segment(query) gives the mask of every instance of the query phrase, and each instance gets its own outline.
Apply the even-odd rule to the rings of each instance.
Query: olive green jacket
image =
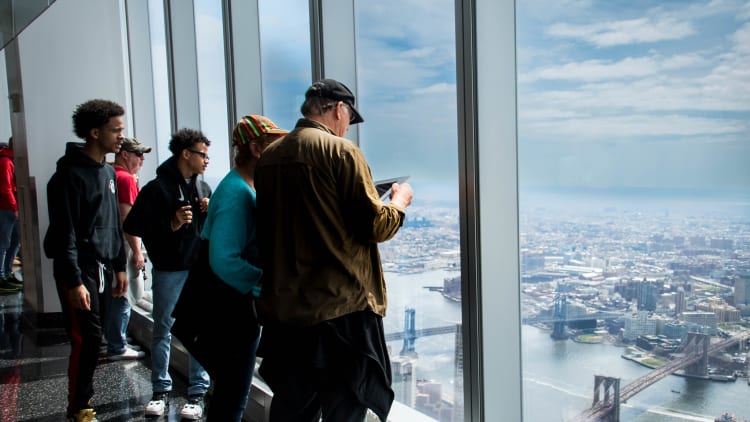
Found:
[[[262,291],[257,303],[260,318],[265,323],[277,321],[306,325],[311,325],[357,311],[369,309],[381,316],[385,315],[387,303],[386,287],[377,244],[392,238],[403,224],[405,213],[403,209],[380,199],[375,188],[369,167],[360,148],[350,141],[335,135],[329,128],[315,121],[300,119],[293,131],[267,148],[259,160],[255,174],[255,186],[257,194],[258,242],[264,274],[261,280]]]

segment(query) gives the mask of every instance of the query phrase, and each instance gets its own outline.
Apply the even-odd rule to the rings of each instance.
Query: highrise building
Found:
[[[416,359],[408,356],[391,356],[392,388],[395,394],[395,400],[400,402],[410,407],[415,407],[415,398],[417,389],[416,384]]]
[[[638,291],[638,309],[641,310],[652,311],[656,310],[656,307],[660,290],[660,287],[656,283],[643,281],[639,286]]]
[[[635,341],[639,336],[652,335],[656,335],[656,321],[650,317],[648,312],[640,311],[637,314],[627,315],[624,319],[623,339],[627,341]]]
[[[683,287],[678,287],[675,297],[675,314],[678,315],[686,311],[686,303],[685,292]]]
[[[738,277],[735,282],[734,291],[734,302],[735,306],[744,305],[750,305],[750,273],[740,273]]]
[[[711,334],[715,334],[717,330],[718,319],[715,313],[703,311],[693,311],[689,312],[683,312],[682,317],[686,324],[693,324],[698,330],[693,332],[698,332]]]

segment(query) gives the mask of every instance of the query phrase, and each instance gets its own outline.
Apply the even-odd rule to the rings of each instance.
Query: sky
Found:
[[[517,50],[519,185],[522,192],[547,189],[628,191],[639,190],[694,192],[738,191],[750,193],[750,26],[750,0],[653,0],[518,0],[517,6]],[[376,179],[410,174],[410,183],[455,196],[458,167],[456,106],[454,1],[450,0],[384,0],[355,2],[358,108],[366,122],[360,126],[360,143]],[[310,84],[309,25],[306,0],[260,1],[264,105],[263,112],[281,126],[292,128],[297,119],[305,88]]]
[[[522,186],[606,189],[646,189],[692,191],[736,190],[750,192],[750,2],[733,0],[703,1],[612,1],[534,0],[518,2],[518,55],[519,169]]]

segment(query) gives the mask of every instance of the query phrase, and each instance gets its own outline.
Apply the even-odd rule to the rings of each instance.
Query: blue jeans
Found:
[[[153,317],[152,346],[151,352],[152,364],[152,377],[153,393],[160,393],[172,391],[172,380],[168,370],[170,357],[171,337],[171,329],[174,319],[171,315],[188,276],[189,271],[158,271],[153,269],[152,276]],[[188,395],[204,395],[208,390],[210,383],[209,375],[194,358],[190,355],[189,366],[189,380]]]
[[[126,335],[131,312],[131,306],[126,296],[118,297],[112,297],[112,281],[105,286],[103,297],[103,306],[102,325],[104,337],[107,342],[107,354],[120,354],[124,352],[127,344]]]
[[[18,252],[20,244],[18,224],[18,220],[14,211],[10,210],[0,210],[0,278],[4,278],[12,274],[13,270],[13,262]]]
[[[107,344],[107,354],[121,354],[125,351],[127,344],[127,330],[131,314],[131,300],[136,304],[136,300],[131,299],[132,295],[127,294],[121,297],[113,298],[111,292],[113,282],[105,286],[102,320],[103,333]],[[131,262],[132,252],[127,242],[123,242],[127,252],[127,266],[126,268],[129,286],[129,291],[132,291],[132,284],[140,282],[136,279],[140,274],[140,270],[135,269]]]

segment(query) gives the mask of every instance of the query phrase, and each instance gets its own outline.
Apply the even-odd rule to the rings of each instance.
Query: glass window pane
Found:
[[[44,11],[49,5],[48,0],[25,0],[21,1],[13,1],[13,9],[14,31],[16,35],[22,31],[30,23]]]
[[[172,154],[168,151],[168,145],[171,134],[170,108],[167,57],[165,19],[163,7],[164,3],[160,0],[148,0],[149,26],[151,47],[151,65],[152,69],[156,135],[154,142],[156,148],[149,160],[157,162],[159,157],[168,157]],[[144,274],[144,287],[146,291],[143,301],[139,301],[139,306],[149,307],[151,302],[151,265],[150,260],[146,262],[147,270]],[[141,169],[140,176],[140,185],[142,186],[153,178],[156,174],[147,174]],[[161,163],[151,164],[154,169]],[[131,55],[135,53],[131,51]]]
[[[162,0],[149,0],[149,21],[151,45],[155,109],[155,117],[159,152],[158,157],[167,157],[171,155],[168,150],[168,141],[171,136],[170,107],[167,58],[165,34],[165,19]]]
[[[263,96],[263,113],[281,127],[291,130],[300,116],[300,107],[304,100],[304,93],[312,81],[312,76],[310,52],[309,6],[306,0],[259,1],[262,82]]]
[[[431,2],[388,0],[375,2],[356,2],[355,17],[357,55],[358,107],[365,120],[360,129],[360,145],[367,158],[375,180],[407,175],[415,193],[414,203],[407,211],[407,221],[395,238],[380,245],[388,290],[388,313],[384,322],[393,369],[396,400],[439,421],[463,421],[463,383],[460,354],[461,290],[459,247],[457,124],[456,120],[455,39],[453,1],[444,0]]]
[[[230,168],[229,137],[227,105],[224,46],[221,2],[211,0],[194,0],[196,41],[196,50],[198,69],[198,83],[200,103],[200,118],[201,130],[212,142],[210,149],[211,161],[204,176],[205,181],[215,188]]]
[[[524,421],[571,420],[593,404],[595,375],[620,379],[620,420],[657,421],[712,420],[727,412],[742,420],[750,417],[746,382],[717,382],[709,379],[734,379],[735,374],[748,374],[743,351],[731,347],[723,359],[710,357],[706,363],[685,369],[690,377],[667,375],[645,389],[642,379],[687,344],[699,349],[704,343],[738,335],[744,330],[738,320],[750,316],[748,280],[750,235],[750,176],[746,158],[750,156],[750,72],[750,15],[745,2],[670,1],[666,2],[564,2],[525,0],[517,2],[519,176],[523,325],[522,329]],[[599,388],[599,400],[613,399],[615,388]]]

